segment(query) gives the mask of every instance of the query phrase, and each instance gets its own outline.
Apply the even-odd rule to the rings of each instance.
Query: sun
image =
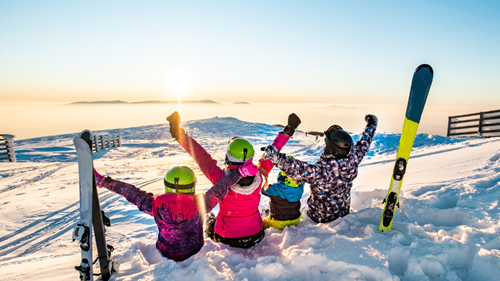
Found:
[[[175,73],[169,76],[168,81],[168,86],[171,92],[177,95],[179,102],[181,99],[182,95],[186,94],[189,88],[189,81],[188,76],[184,73],[182,73],[178,72],[180,73]]]

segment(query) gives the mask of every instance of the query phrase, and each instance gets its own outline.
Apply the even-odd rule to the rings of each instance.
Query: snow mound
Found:
[[[391,230],[379,232],[378,227],[400,137],[396,134],[376,134],[369,153],[360,166],[359,175],[354,184],[351,199],[353,213],[328,224],[316,225],[304,216],[298,227],[289,227],[282,231],[269,228],[263,241],[252,249],[237,249],[205,239],[205,245],[197,254],[183,262],[177,263],[161,256],[155,247],[157,228],[152,218],[141,212],[123,198],[106,190],[99,191],[102,208],[111,216],[112,225],[107,232],[108,243],[116,247],[113,256],[122,260],[121,270],[110,280],[395,280],[497,280],[500,275],[500,209],[498,205],[500,194],[500,142],[499,138],[483,139],[460,139],[418,133],[403,185],[400,204]],[[76,157],[72,142],[73,135],[59,135],[15,141],[18,163],[0,163],[0,268],[3,280],[45,279],[50,280],[77,280],[78,273],[72,268],[80,262],[79,247],[70,240],[72,230],[78,220],[78,181]],[[96,134],[121,134],[124,146],[95,154],[95,167],[102,173],[133,184],[156,195],[163,192],[162,177],[169,167],[182,164],[193,168],[199,180],[197,191],[203,191],[211,186],[194,162],[170,136],[168,125],[161,124],[131,128],[97,131]],[[235,118],[225,117],[182,122],[183,128],[201,144],[222,167],[227,141],[235,135],[250,139],[259,154],[261,147],[270,144],[281,128],[261,123],[244,122]],[[282,151],[299,159],[313,163],[323,151],[323,140],[297,132]],[[305,209],[309,192],[307,187],[301,201]],[[261,209],[268,207],[268,198],[262,197]],[[278,172],[275,168],[269,176],[273,183]],[[352,136],[356,142],[359,133]]]

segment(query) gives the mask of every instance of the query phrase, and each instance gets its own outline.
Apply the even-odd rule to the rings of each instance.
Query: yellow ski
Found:
[[[392,227],[395,209],[399,204],[399,196],[403,180],[410,155],[421,117],[433,78],[433,71],[432,67],[426,64],[421,64],[415,71],[412,81],[409,98],[402,131],[391,182],[385,202],[383,214],[380,223],[379,230],[383,231]]]

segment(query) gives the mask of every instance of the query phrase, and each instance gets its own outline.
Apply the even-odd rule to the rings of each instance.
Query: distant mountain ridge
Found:
[[[75,102],[67,104],[65,105],[82,104],[125,104],[129,103],[124,101],[118,100],[114,100],[116,101],[83,101]]]
[[[98,104],[167,104],[178,103],[178,101],[171,101],[153,100],[145,101],[133,102],[129,102],[120,100],[117,100],[113,101],[85,101],[73,102],[65,105],[88,105],[93,104],[91,105]],[[218,104],[220,103],[210,100],[201,100],[197,101],[193,100],[187,100],[185,101],[181,101],[181,103],[190,103],[197,104],[201,103],[214,104]]]

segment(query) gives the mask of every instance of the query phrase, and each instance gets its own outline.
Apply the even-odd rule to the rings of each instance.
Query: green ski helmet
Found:
[[[166,174],[164,179],[164,183],[165,187],[167,193],[194,193],[197,180],[195,175],[193,171],[189,167],[185,166],[175,166],[169,170]]]
[[[243,138],[239,137],[234,137],[229,140],[226,153],[225,162],[226,165],[242,165],[247,160],[253,158],[254,154],[254,150],[252,144],[247,140]]]

